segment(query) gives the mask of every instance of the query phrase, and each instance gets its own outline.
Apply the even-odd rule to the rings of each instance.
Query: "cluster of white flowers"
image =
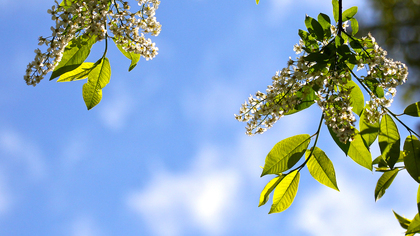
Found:
[[[148,33],[156,37],[160,32],[162,26],[156,21],[155,12],[161,2],[157,0],[137,0],[141,9],[134,13],[129,12],[130,7],[128,3],[121,0],[64,0],[61,4],[55,0],[55,4],[48,11],[55,23],[55,27],[51,27],[52,34],[48,37],[39,37],[39,45],[45,45],[49,47],[46,52],[42,53],[40,49],[35,50],[36,55],[34,61],[28,64],[24,78],[27,84],[34,86],[40,82],[48,72],[53,71],[55,67],[61,59],[65,48],[73,38],[83,35],[86,36],[95,35],[98,42],[108,37],[107,27],[113,33],[116,43],[121,45],[125,50],[139,54],[147,59],[151,59],[157,55],[158,49],[152,41],[143,36]],[[117,2],[121,3],[122,7]]]
[[[406,82],[408,74],[408,70],[405,64],[398,61],[394,61],[391,59],[386,57],[387,52],[378,45],[374,37],[369,32],[368,36],[363,38],[362,41],[371,41],[374,45],[369,57],[365,60],[368,67],[367,76],[363,77],[366,80],[373,80],[378,82],[376,86],[384,91],[384,96],[380,98],[373,93],[370,94],[370,101],[366,102],[369,108],[365,110],[365,119],[371,123],[376,123],[381,115],[386,111],[381,107],[389,107],[393,101],[393,99],[397,92],[396,87]]]
[[[305,95],[315,88],[316,102],[323,112],[325,122],[337,136],[341,142],[345,143],[352,140],[355,133],[355,124],[356,120],[350,98],[353,87],[347,85],[348,81],[352,80],[352,75],[350,69],[346,67],[337,68],[332,71],[328,67],[321,71],[312,69],[316,63],[305,61],[304,43],[301,39],[292,49],[298,54],[304,53],[295,61],[289,60],[287,67],[276,73],[267,89],[266,94],[258,91],[254,96],[250,96],[240,109],[239,114],[235,114],[235,118],[239,121],[248,122],[246,128],[246,134],[251,135],[264,132],[283,116],[292,111],[305,99]],[[396,91],[396,86],[405,82],[408,74],[406,66],[400,62],[395,62],[391,59],[386,58],[386,52],[378,46],[371,34],[366,38],[362,38],[362,43],[370,41],[373,45],[372,49],[366,47],[360,55],[362,56],[357,68],[367,67],[367,76],[363,77],[362,82],[377,81],[377,86],[385,90],[385,96],[379,98],[371,93],[371,100],[367,102],[370,108],[365,111],[365,117],[372,123],[376,122],[381,114],[378,110],[382,106],[389,106]],[[324,41],[319,44],[324,46]]]

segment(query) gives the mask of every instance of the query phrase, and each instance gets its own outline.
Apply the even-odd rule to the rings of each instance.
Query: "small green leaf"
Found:
[[[92,109],[95,106],[101,101],[102,95],[102,89],[109,83],[111,74],[111,70],[109,62],[107,58],[103,58],[97,66],[91,72],[88,77],[88,81],[83,86],[83,97],[88,110]]]
[[[351,22],[352,36],[354,36],[359,30],[359,26],[358,22],[355,18],[351,18],[350,21]]]
[[[408,219],[402,216],[401,216],[394,211],[393,212],[395,216],[399,222],[402,228],[407,229],[411,222],[412,221]]]
[[[386,162],[384,160],[381,155],[376,158],[375,159],[372,163],[372,165],[378,165],[379,168],[387,168],[388,171],[389,167],[388,167]]]
[[[372,124],[368,121],[366,121],[365,113],[364,111],[360,117],[359,123],[360,133],[360,134],[367,147],[370,147],[376,139],[379,133],[379,122]],[[368,109],[368,105],[367,105],[365,109]]]
[[[374,94],[376,96],[379,98],[383,98],[384,96],[384,91],[382,87],[380,87],[379,82],[375,79],[366,79],[363,81],[365,84]]]
[[[397,126],[391,117],[387,114],[384,114],[380,122],[380,130],[378,140],[382,156],[387,163],[390,168],[392,169],[397,161],[399,157],[400,153],[400,138]]]
[[[350,96],[350,100],[353,112],[357,114],[359,116],[361,116],[362,113],[364,108],[364,98],[363,93],[359,86],[352,80],[349,80],[345,86],[346,88],[351,89]]]
[[[96,34],[91,36],[80,36],[71,40],[69,44],[65,49],[61,60],[55,68],[51,76],[50,81],[58,77],[67,72],[69,72],[79,67],[86,59],[90,53],[91,47],[96,41]]]
[[[413,179],[420,183],[420,141],[413,135],[409,135],[406,139],[404,143],[404,164],[406,169]]]
[[[278,174],[291,168],[298,162],[303,155],[308,146],[310,142],[310,135],[306,134],[303,134],[290,137],[281,141],[277,143],[269,153],[266,158],[264,167],[261,176],[269,174]]]
[[[417,204],[418,212],[420,215],[420,184],[418,189],[417,196]]]
[[[411,104],[405,108],[404,113],[404,114],[416,117],[420,117],[420,102],[416,102],[416,103]]]
[[[132,53],[134,52],[129,52],[123,49],[123,45],[122,47],[121,45],[116,43],[114,39],[115,44],[117,47],[123,54],[125,56],[132,61],[129,67],[129,71],[131,71],[137,64],[140,59],[140,54]],[[126,46],[125,44],[124,46]]]
[[[318,21],[320,25],[321,25],[325,32],[325,30],[326,30],[330,31],[331,23],[329,16],[323,13],[320,13],[318,16]]]
[[[323,151],[316,146],[311,157],[307,163],[307,166],[310,173],[318,182],[338,191],[339,191],[336,180],[335,170],[331,161]],[[307,150],[305,155],[306,159],[308,159],[311,151]]]
[[[258,5],[259,4],[259,0],[256,0],[256,4]]]
[[[319,41],[323,41],[324,35],[324,31],[322,27],[319,22],[312,18],[313,17],[306,16],[305,20],[305,24],[308,30],[312,35],[316,36],[316,39]]]
[[[395,170],[388,171],[383,173],[381,177],[379,179],[376,186],[375,191],[375,201],[379,200],[385,193],[386,189],[390,186],[397,175],[399,171],[399,169],[393,169]]]
[[[416,215],[409,225],[407,229],[406,234],[411,234],[420,233],[420,218],[418,212]]]
[[[274,213],[278,213],[283,211],[290,207],[297,193],[300,176],[300,174],[298,170],[296,170],[292,172],[285,176],[276,188],[274,192],[273,199],[273,203],[270,210],[269,214]]]
[[[277,177],[276,177],[269,181],[262,191],[260,196],[258,208],[259,207],[263,205],[268,201],[270,193],[272,192],[284,177],[286,175],[281,175]]]
[[[342,19],[344,23],[346,21],[352,19],[357,12],[358,8],[355,6],[353,7],[352,7],[346,10],[342,13]]]
[[[333,15],[336,22],[340,21],[339,20],[339,1],[337,0],[332,0],[333,10]]]
[[[85,79],[87,78],[89,73],[93,70],[95,63],[87,62],[85,63],[84,63],[74,70],[71,71],[66,73],[62,74],[57,81],[58,82],[68,82],[72,81]]]
[[[336,143],[342,150],[346,155],[347,155],[354,161],[360,165],[370,170],[372,170],[372,159],[370,151],[367,148],[360,134],[357,130],[355,136],[353,137],[353,141],[345,143],[340,142],[340,141],[336,135],[330,127],[328,126],[329,131],[331,136]]]

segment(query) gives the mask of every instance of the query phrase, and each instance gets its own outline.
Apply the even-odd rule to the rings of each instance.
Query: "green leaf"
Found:
[[[316,39],[319,41],[323,41],[324,35],[324,31],[322,27],[319,22],[312,18],[307,15],[306,14],[305,23],[305,24],[308,30],[312,35],[316,36]]]
[[[405,108],[404,113],[404,114],[416,117],[420,117],[420,102],[416,102],[416,103],[411,104]]]
[[[352,7],[346,10],[342,13],[342,19],[344,23],[346,21],[352,19],[357,12],[358,8],[355,6],[353,7]]]
[[[83,86],[83,97],[88,110],[92,109],[95,106],[101,101],[102,95],[102,89],[109,83],[111,74],[111,70],[109,62],[107,58],[103,58],[97,66],[91,72],[88,77],[88,81]]]
[[[418,212],[416,215],[409,225],[407,229],[406,234],[411,234],[420,233],[420,218]]]
[[[375,79],[364,79],[364,81],[363,81],[365,84],[374,94],[376,96],[379,98],[383,98],[384,96],[384,92],[383,88],[379,86],[379,82]]]
[[[91,47],[96,41],[96,34],[91,36],[80,36],[71,40],[69,44],[65,49],[61,60],[55,68],[51,76],[50,81],[58,77],[67,72],[77,69],[86,59],[90,53]]]
[[[259,0],[256,0],[256,4],[258,5],[259,4]]]
[[[406,139],[404,143],[404,164],[406,169],[413,179],[420,183],[420,141],[413,135],[409,135]]]
[[[384,160],[381,155],[376,158],[375,159],[372,163],[372,165],[378,165],[379,168],[387,168],[388,171],[389,167],[388,167],[386,162]]]
[[[266,158],[264,167],[261,176],[269,174],[278,174],[291,168],[298,162],[303,155],[308,146],[310,142],[310,135],[306,134],[303,134],[290,137],[281,141],[277,143],[269,153]]]
[[[339,1],[337,0],[332,0],[333,10],[333,15],[336,22],[340,21],[339,20]]]
[[[298,112],[310,107],[312,105],[313,105],[318,98],[315,93],[315,92],[312,88],[312,86],[308,84],[300,89],[295,95],[296,95],[299,102],[294,108],[290,110],[286,113],[283,115],[290,115]]]
[[[395,170],[388,171],[383,173],[381,177],[379,179],[376,186],[375,191],[375,201],[379,200],[385,193],[386,189],[389,188],[389,187],[397,175],[399,171],[399,169],[393,169]]]
[[[357,114],[360,117],[364,109],[364,98],[363,93],[359,86],[352,80],[349,80],[345,86],[346,88],[351,89],[350,96],[350,100],[353,112]]]
[[[331,136],[336,143],[342,150],[346,155],[347,155],[354,161],[360,165],[370,170],[372,170],[372,159],[370,151],[367,148],[360,134],[357,130],[355,136],[353,137],[353,141],[345,143],[340,142],[340,141],[336,135],[328,125],[328,128]]]
[[[270,210],[269,214],[274,213],[278,213],[283,211],[290,207],[297,193],[300,176],[300,174],[298,170],[296,170],[292,172],[285,176],[276,188],[274,192],[273,199],[273,203]]]
[[[310,173],[318,182],[338,191],[339,191],[336,180],[335,170],[331,161],[327,156],[319,147],[315,147],[311,157],[307,163],[307,166]],[[311,151],[307,150],[305,155],[306,159],[308,159]]]
[[[284,177],[286,175],[281,175],[277,177],[276,177],[269,181],[267,185],[264,188],[261,193],[258,207],[262,206],[263,205],[268,201],[269,197],[269,195],[276,187]]]
[[[123,54],[125,56],[132,61],[129,67],[129,71],[130,71],[135,68],[135,67],[140,59],[140,54],[132,53],[134,52],[129,52],[123,49],[123,45],[122,47],[121,45],[116,43],[114,39],[115,44],[117,47]],[[125,44],[124,46],[128,45],[129,44]]]
[[[411,222],[412,221],[408,219],[402,216],[401,216],[394,211],[393,212],[395,216],[399,222],[402,228],[407,229]]]
[[[418,189],[417,196],[417,204],[418,212],[420,215],[420,184]]]
[[[63,8],[68,9],[72,4],[75,0],[63,0],[60,4],[60,6],[65,7]]]
[[[325,32],[325,30],[329,30],[330,32],[331,22],[329,16],[323,13],[320,13],[318,16],[318,21],[320,25],[321,25],[324,30]]]
[[[391,117],[387,114],[384,114],[380,122],[380,127],[378,140],[382,156],[387,163],[390,168],[392,169],[397,161],[399,157],[400,153],[400,138],[397,126]]]
[[[87,78],[89,73],[94,69],[95,63],[87,62],[85,63],[84,63],[74,70],[73,70],[62,75],[60,77],[57,81],[58,82],[68,82],[77,80],[81,80]]]
[[[359,30],[359,26],[358,22],[355,18],[351,18],[350,21],[351,22],[352,36],[354,36]]]
[[[367,147],[370,147],[376,139],[379,133],[379,122],[372,124],[368,121],[367,122],[364,111],[360,117],[359,123],[360,133],[360,134]],[[366,109],[368,109],[368,105],[367,104]]]

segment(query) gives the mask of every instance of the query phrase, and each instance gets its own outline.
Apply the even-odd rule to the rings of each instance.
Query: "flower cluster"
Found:
[[[161,25],[156,21],[155,12],[161,2],[157,0],[137,0],[140,7],[138,11],[133,13],[129,11],[130,7],[128,3],[121,0],[75,0],[77,1],[65,0],[60,4],[55,0],[55,4],[48,11],[55,23],[51,28],[51,36],[47,37],[39,37],[39,45],[44,45],[48,47],[47,51],[43,53],[39,48],[35,50],[36,55],[34,61],[28,64],[24,78],[27,84],[34,86],[40,82],[48,72],[53,71],[55,67],[61,59],[65,48],[71,40],[79,36],[96,36],[96,40],[100,41],[106,38],[112,38],[127,51],[139,54],[147,59],[152,59],[157,55],[158,49],[150,39],[146,39],[144,35],[149,33],[155,37],[160,33]],[[112,32],[113,37],[108,35],[107,28]],[[117,2],[121,2],[121,6]]]
[[[352,72],[347,65],[347,61],[335,62],[340,64],[327,64],[325,68],[314,67],[318,63],[308,60],[308,49],[302,39],[293,48],[296,53],[302,55],[295,61],[289,59],[288,65],[272,78],[272,84],[267,87],[266,94],[258,91],[255,96],[250,96],[240,109],[239,113],[234,117],[239,121],[247,122],[246,134],[251,135],[264,132],[283,116],[300,110],[299,106],[304,102],[316,102],[322,111],[325,122],[337,136],[341,142],[345,143],[352,140],[355,133],[355,127],[356,118],[353,111],[351,95],[354,86],[349,86],[348,82],[352,80]],[[408,74],[406,66],[400,62],[395,62],[391,59],[386,58],[386,51],[379,47],[373,37],[369,33],[369,36],[361,39],[361,44],[369,44],[359,52],[349,51],[359,61],[357,65],[358,70],[362,68],[367,68],[367,75],[358,80],[368,89],[371,97],[364,115],[371,123],[375,123],[382,114],[379,110],[390,105],[396,92],[396,86],[400,85],[405,82]],[[371,88],[381,88],[384,94],[380,96],[378,92],[374,93]],[[328,45],[324,42],[319,42],[320,47]],[[315,96],[310,96],[312,92]]]

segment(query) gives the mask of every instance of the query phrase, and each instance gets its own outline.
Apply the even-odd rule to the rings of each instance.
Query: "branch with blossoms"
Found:
[[[44,45],[48,47],[44,53],[39,49],[35,50],[35,59],[28,64],[24,78],[28,85],[36,86],[48,73],[52,72],[50,80],[58,78],[57,82],[66,82],[87,79],[87,81],[83,86],[83,98],[88,109],[94,108],[102,99],[102,89],[110,82],[111,70],[109,61],[106,56],[108,48],[108,41],[112,40],[125,57],[131,60],[129,72],[135,67],[142,56],[147,60],[152,59],[158,54],[158,49],[150,38],[146,38],[147,33],[153,36],[159,35],[161,28],[160,23],[156,21],[155,13],[160,3],[160,0],[137,0],[139,10],[131,12],[129,3],[122,0],[64,0],[60,3],[55,0],[55,4],[48,12],[55,23],[51,28],[51,36],[45,37],[39,37],[39,46]],[[105,41],[105,49],[102,57],[95,62],[85,62],[94,43]]]
[[[313,135],[306,134],[296,135],[278,142],[267,155],[261,176],[272,174],[276,176],[265,186],[260,196],[259,206],[264,205],[273,191],[273,203],[269,213],[281,212],[290,207],[297,193],[301,169],[307,166],[310,173],[318,182],[338,191],[335,171],[332,162],[317,145],[323,122],[326,126],[332,138],[344,153],[357,163],[367,169],[382,172],[374,191],[375,201],[382,197],[400,171],[406,170],[416,182],[420,183],[420,136],[410,128],[389,109],[396,94],[397,86],[404,84],[407,80],[408,70],[405,64],[387,57],[387,52],[381,48],[371,34],[361,38],[355,37],[359,27],[358,21],[354,18],[357,12],[357,6],[342,11],[342,0],[332,0],[334,20],[337,24],[332,24],[330,18],[321,12],[316,19],[306,16],[305,23],[307,30],[299,30],[300,41],[292,48],[298,55],[295,61],[290,57],[286,67],[276,73],[272,78],[272,84],[268,86],[265,93],[258,91],[255,95],[248,98],[235,116],[238,121],[247,122],[246,135],[263,134],[284,116],[297,113],[315,104],[319,106],[322,112],[317,130]],[[418,213],[412,221],[393,212],[408,236],[420,232],[420,218]],[[420,102],[408,105],[403,114],[416,117],[420,117]],[[409,133],[401,150],[401,140],[397,125],[394,120],[401,124]],[[372,161],[370,147],[377,138],[381,155]],[[420,207],[420,187],[417,203]],[[364,75],[358,76],[360,70],[365,71]],[[351,33],[347,31],[349,22],[351,26]],[[364,93],[370,96],[365,102]],[[316,138],[310,148],[312,138]],[[303,163],[297,164],[305,156]],[[358,119],[358,128],[355,127]]]

